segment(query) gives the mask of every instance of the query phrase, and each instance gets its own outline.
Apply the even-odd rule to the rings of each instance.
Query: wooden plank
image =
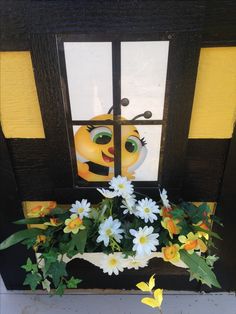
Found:
[[[184,173],[184,182],[182,192],[182,196],[184,200],[195,201],[217,201],[221,186],[224,171],[225,163],[227,156],[230,143],[230,139],[189,139],[188,142]]]
[[[68,188],[55,189],[50,170],[50,152],[48,148],[46,140],[40,139],[8,139],[7,142],[12,162],[20,193],[21,199],[26,201],[29,200],[35,201],[42,200],[51,200],[55,199],[60,203],[69,204],[80,198],[86,197],[87,192],[83,192],[83,187],[79,190],[76,188],[72,189]],[[217,201],[224,171],[225,163],[227,156],[230,143],[230,139],[213,139],[190,139],[187,145],[187,153],[184,168],[184,183],[181,195],[185,200],[196,201]],[[147,194],[151,197],[157,198],[157,189],[137,187],[140,192]],[[94,202],[99,201],[99,193],[94,192]],[[88,193],[93,193],[93,189]]]
[[[216,273],[218,277],[224,291],[236,291],[236,272],[235,263],[236,259],[235,242],[235,233],[234,235],[235,227],[236,215],[235,204],[236,186],[235,182],[236,174],[236,127],[235,127],[229,150],[225,168],[221,191],[219,199],[216,210],[216,215],[220,217],[224,225],[223,228],[215,224],[213,225],[213,231],[218,232],[224,240],[222,241],[216,240],[215,242],[218,249],[211,252],[217,254],[220,258],[219,262],[216,265]]]
[[[7,142],[14,172],[19,189],[19,192],[21,200],[53,200],[54,193],[53,192],[53,183],[51,177],[51,173],[48,165],[49,163],[49,156],[47,144],[44,139],[8,139]]]
[[[1,28],[0,37],[0,51],[24,51],[30,49],[29,37],[30,15],[30,3],[33,1],[27,0],[23,0],[19,1],[15,0],[0,0],[0,17],[1,25],[0,30]]]
[[[99,1],[95,0],[89,1],[84,0],[76,1],[47,1],[32,1],[32,15],[34,19],[32,26],[32,31],[39,33],[51,32],[52,33],[99,33],[122,32],[145,32],[150,33],[155,32],[176,31],[196,31],[201,29],[201,21],[203,17],[204,5],[204,1],[176,1],[170,0],[165,1],[157,0],[135,1],[127,1],[107,0]]]
[[[0,194],[0,242],[4,240],[11,234],[25,227],[14,225],[12,222],[16,220],[24,218],[17,185],[6,143],[2,132],[0,128],[0,187],[1,185]],[[34,261],[34,256],[32,251],[28,251],[25,247],[18,245],[0,252],[0,272],[7,289],[24,289],[22,284],[26,273],[19,267],[26,263],[27,257],[31,257]]]

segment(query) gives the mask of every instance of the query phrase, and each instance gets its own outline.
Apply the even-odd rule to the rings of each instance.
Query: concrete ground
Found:
[[[84,293],[80,291],[69,291],[62,297],[50,297],[39,291],[36,293],[21,291],[7,291],[0,276],[0,314],[78,314],[140,314],[159,313],[156,309],[152,309],[140,303],[141,295],[132,294],[132,292],[127,292],[120,294],[112,295],[105,292],[94,294]],[[163,304],[162,306],[163,314],[236,314],[236,298],[235,293],[220,293],[204,294],[188,292],[165,291]]]

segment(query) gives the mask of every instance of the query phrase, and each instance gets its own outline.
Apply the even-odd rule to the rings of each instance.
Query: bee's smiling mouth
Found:
[[[114,161],[114,157],[110,157],[103,152],[102,151],[102,156],[104,161],[107,162],[113,162]]]

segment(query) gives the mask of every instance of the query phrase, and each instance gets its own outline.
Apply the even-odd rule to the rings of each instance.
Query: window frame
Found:
[[[61,75],[66,66],[62,64],[63,56],[60,47],[65,39],[71,41],[110,41],[117,45],[122,41],[154,41],[165,40],[169,41],[169,51],[165,93],[163,121],[162,125],[164,132],[162,136],[160,159],[159,177],[158,182],[148,181],[133,182],[139,192],[155,199],[157,198],[157,187],[160,185],[168,189],[170,197],[174,199],[179,198],[184,176],[184,164],[195,84],[200,47],[200,35],[196,32],[185,32],[181,33],[169,32],[150,34],[121,34],[117,33],[111,34],[33,34],[31,38],[31,48],[33,65],[35,70],[35,76],[45,132],[51,157],[49,163],[50,168],[55,187],[54,191],[57,201],[64,203],[70,203],[81,197],[87,198],[92,195],[92,202],[99,201],[99,196],[94,193],[97,186],[106,186],[108,183],[96,183],[89,182],[79,186],[75,180],[75,156],[71,140],[71,117],[68,108],[68,97],[67,80]],[[113,102],[117,104],[120,100],[120,89],[113,94]],[[118,80],[120,76],[120,69],[112,68],[115,72],[114,80]],[[136,120],[134,125],[143,123],[142,121]],[[144,123],[151,124],[149,120]],[[121,114],[118,110],[115,114]],[[181,124],[179,119],[181,115]],[[119,54],[116,58],[120,58]]]

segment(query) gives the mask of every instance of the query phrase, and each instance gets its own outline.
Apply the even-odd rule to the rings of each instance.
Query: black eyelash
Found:
[[[144,137],[140,139],[140,140],[142,144],[142,146],[145,146],[147,144],[145,138]]]
[[[91,125],[88,125],[87,127],[87,131],[90,132],[94,129],[95,129],[95,126]]]

